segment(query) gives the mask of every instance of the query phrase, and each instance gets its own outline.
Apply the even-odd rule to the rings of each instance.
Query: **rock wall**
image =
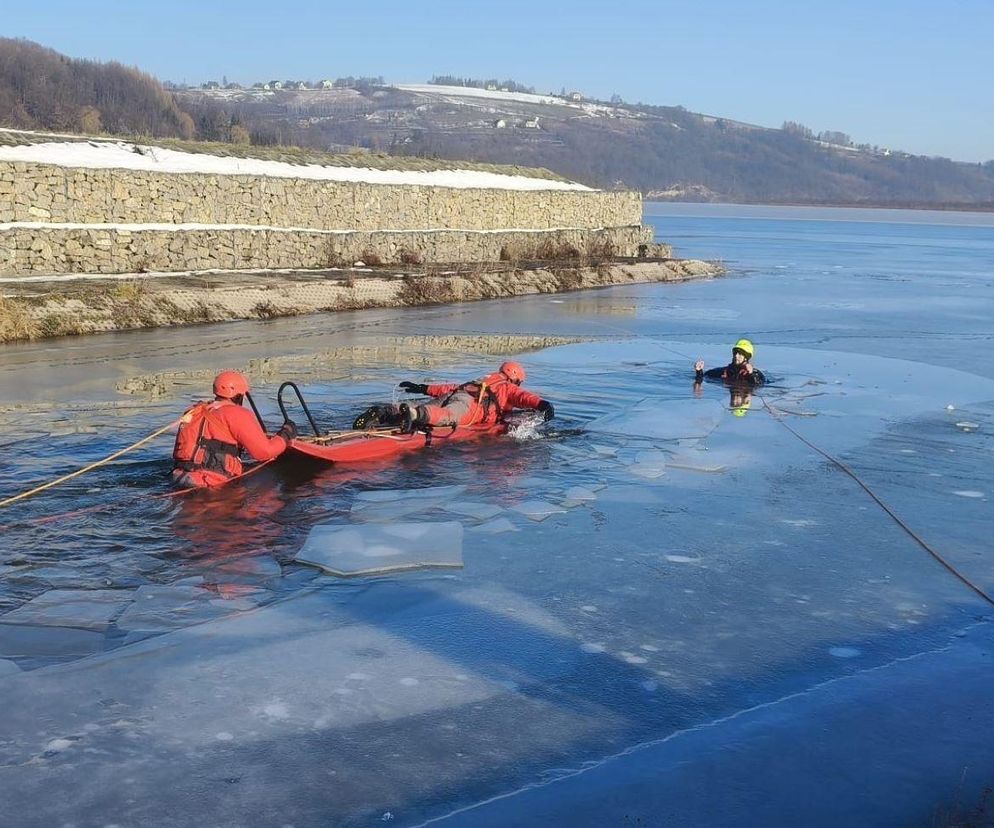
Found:
[[[373,257],[385,263],[461,262],[529,258],[556,258],[564,253],[628,256],[644,254],[654,235],[641,224],[641,199],[637,193],[557,190],[533,191],[446,188],[417,185],[381,185],[237,175],[171,174],[141,171],[73,168],[17,162],[0,162],[0,276],[88,273],[120,273],[217,269],[321,268],[351,265],[356,260]]]
[[[507,232],[426,231],[394,232],[350,232],[236,229],[232,230],[145,230],[44,228],[36,225],[29,229],[0,230],[0,274],[26,275],[81,273],[138,273],[152,271],[307,269],[350,266],[358,260],[370,259],[372,263],[417,264],[435,262],[477,262],[555,258],[543,252],[589,255],[609,259],[611,255],[636,256],[639,246],[651,242],[652,230],[640,227],[624,227],[595,231],[573,230]]]
[[[0,224],[11,222],[225,224],[354,231],[451,229],[466,230],[575,228],[588,229],[641,224],[641,199],[638,193],[558,190],[532,191],[446,188],[416,185],[390,185],[233,175],[175,174],[126,170],[73,168],[17,162],[0,162]]]

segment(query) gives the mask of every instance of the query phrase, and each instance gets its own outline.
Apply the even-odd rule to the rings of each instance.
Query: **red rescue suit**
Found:
[[[483,379],[461,385],[451,384],[428,384],[426,394],[436,398],[446,398],[441,404],[418,406],[419,415],[423,414],[429,426],[447,426],[496,425],[515,408],[537,409],[543,401],[538,395],[524,390],[508,380],[504,374],[496,372]]]
[[[228,399],[196,404],[184,414],[177,435],[173,454],[174,464],[173,477],[177,484],[186,487],[216,487],[241,474],[243,469],[239,454],[244,450],[256,461],[265,461],[277,457],[287,448],[288,442],[283,436],[267,436],[253,413]]]

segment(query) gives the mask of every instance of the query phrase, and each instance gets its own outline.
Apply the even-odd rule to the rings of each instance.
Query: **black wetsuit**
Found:
[[[732,363],[724,367],[715,368],[704,371],[700,370],[696,371],[695,382],[702,383],[704,379],[719,380],[729,385],[736,385],[754,387],[764,384],[766,380],[765,375],[758,369],[754,368],[751,374],[742,370],[742,366]]]

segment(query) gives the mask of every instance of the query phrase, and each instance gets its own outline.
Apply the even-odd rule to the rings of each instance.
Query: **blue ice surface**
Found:
[[[158,490],[162,447],[13,513],[0,560],[0,615],[2,796],[27,824],[142,821],[151,807],[162,824],[235,821],[294,823],[612,824],[670,815],[676,824],[911,824],[963,817],[994,776],[989,731],[990,606],[936,562],[848,476],[786,427],[847,466],[920,536],[983,590],[994,590],[994,556],[990,549],[994,380],[994,229],[825,212],[683,215],[649,204],[647,212],[679,254],[721,258],[733,268],[729,278],[676,285],[650,285],[465,306],[351,315],[347,335],[485,334],[534,333],[584,336],[593,341],[521,355],[531,387],[554,402],[559,416],[540,430],[545,438],[455,444],[357,471],[269,468],[235,490],[175,501],[136,500],[124,508],[31,525],[31,518]],[[349,525],[369,539],[394,522],[462,522],[464,569],[376,576],[342,583],[291,562],[315,524]],[[102,411],[2,413],[4,439],[22,429],[58,435],[34,443],[34,456],[8,455],[0,466],[2,491],[15,490],[82,459],[96,459],[166,416],[159,403],[121,415]],[[398,379],[465,379],[488,371],[497,357],[468,354],[433,371],[386,364],[351,368],[354,378],[312,383],[307,389],[321,411],[345,423],[365,400],[393,398]],[[719,383],[693,389],[691,363],[721,364],[741,335],[757,343],[756,363],[772,377],[744,412]],[[97,632],[85,608],[66,629],[39,618],[54,590],[120,591],[123,601],[100,602]],[[309,347],[314,325],[285,321],[226,326],[223,337]],[[162,333],[93,341],[92,353],[160,353]],[[44,358],[18,348],[8,365]]]

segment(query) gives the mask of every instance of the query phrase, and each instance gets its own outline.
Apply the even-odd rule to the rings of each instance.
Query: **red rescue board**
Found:
[[[436,446],[451,442],[496,436],[506,433],[508,425],[501,423],[496,425],[459,427],[454,430],[447,427],[439,427],[433,430],[431,437],[420,431],[413,434],[403,434],[399,432],[362,434],[353,432],[346,436],[317,441],[313,438],[298,438],[291,442],[286,452],[285,457],[303,456],[335,464],[347,464],[386,459],[430,446]]]

